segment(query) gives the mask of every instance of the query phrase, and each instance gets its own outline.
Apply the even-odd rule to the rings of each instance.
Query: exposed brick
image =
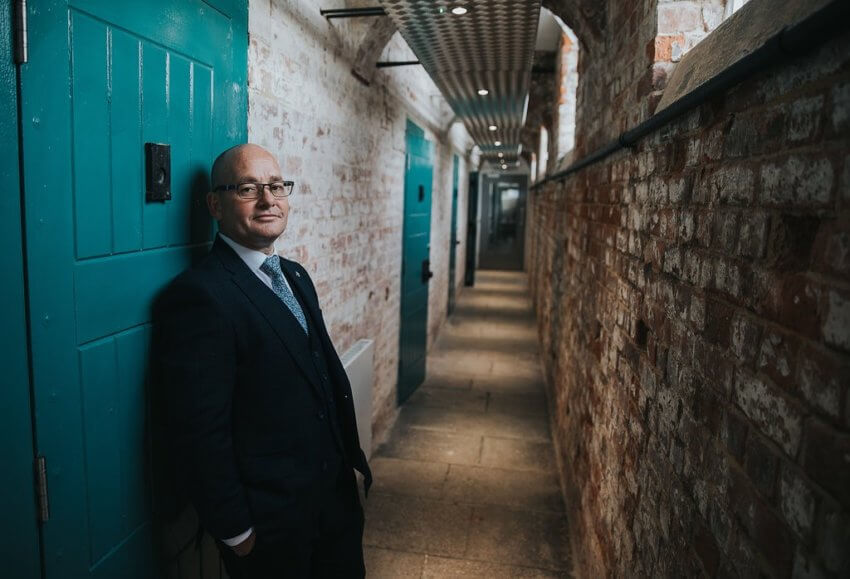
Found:
[[[850,506],[850,434],[841,432],[834,429],[817,419],[812,418],[807,421],[803,455],[803,464],[807,474],[815,481],[832,494],[845,508]]]
[[[846,132],[850,127],[850,82],[845,81],[835,85],[832,89],[831,93],[832,105],[832,113],[831,118],[833,130],[837,133]]]
[[[794,406],[787,397],[781,394],[776,387],[753,375],[742,371],[738,373],[734,390],[735,399],[738,405],[759,429],[763,433],[780,445],[784,452],[791,457],[795,457],[802,438],[803,416],[799,409]]]
[[[821,502],[815,527],[817,535],[816,542],[819,558],[826,569],[843,577],[850,575],[850,551],[847,547],[850,543],[850,508],[846,507],[843,508],[833,500],[829,499]]]
[[[827,579],[828,575],[820,564],[806,553],[801,546],[798,546],[795,556],[792,574],[793,579]]]
[[[751,202],[754,197],[754,186],[755,180],[751,169],[741,166],[724,166],[715,170],[704,173],[696,182],[693,196],[694,200],[700,203],[714,203],[742,204]]]
[[[739,552],[741,559],[737,562],[748,567],[760,567],[765,562],[773,575],[784,576],[792,569],[794,538],[768,503],[761,498],[744,473],[732,466],[730,481],[729,495],[732,509],[746,530],[746,535],[753,543],[753,547],[769,556],[767,560],[757,561],[754,553]],[[743,541],[741,546],[747,547],[747,541]],[[739,542],[744,537],[738,536]]]
[[[819,136],[821,127],[821,120],[824,107],[824,98],[820,95],[816,96],[800,99],[791,104],[789,108],[787,131],[786,133],[788,141],[792,143],[807,141]]]
[[[750,479],[758,491],[768,500],[773,499],[777,473],[779,469],[779,457],[759,436],[751,434],[747,439],[744,461],[744,467]]]
[[[747,433],[748,428],[746,419],[739,414],[736,410],[728,409],[723,413],[723,420],[721,430],[721,439],[729,450],[730,454],[734,457],[741,463],[743,463]]]
[[[821,221],[814,247],[814,258],[818,263],[818,269],[827,273],[850,276],[850,214],[845,214],[837,219]]]
[[[748,257],[759,258],[763,256],[766,247],[769,219],[767,215],[763,213],[751,213],[742,219],[740,225],[738,241],[736,250],[737,254]]]
[[[679,2],[661,3],[658,7],[658,33],[677,33],[685,31],[698,30],[703,30],[702,7],[696,2]]]
[[[826,158],[807,159],[799,156],[792,156],[778,163],[767,163],[762,166],[760,174],[763,202],[771,206],[790,207],[814,207],[826,205],[830,202],[833,188],[834,174],[831,162]]]
[[[846,360],[833,353],[816,346],[807,346],[800,352],[797,379],[800,392],[805,400],[813,407],[833,419],[838,419],[841,414],[841,401],[847,391],[850,372],[850,365]]]
[[[827,297],[827,307],[823,327],[823,335],[827,343],[846,351],[850,351],[850,292],[843,292],[839,290],[833,290],[828,292]]]
[[[731,340],[732,350],[738,358],[748,364],[752,364],[757,354],[760,334],[760,327],[753,322],[750,318],[739,314],[734,317],[731,328]]]
[[[795,386],[795,376],[797,352],[800,346],[798,341],[792,334],[782,334],[772,331],[767,331],[761,343],[757,364],[757,368],[771,378],[774,383],[782,386],[790,392]]]
[[[810,537],[814,523],[816,503],[815,495],[810,486],[796,470],[796,468],[786,464],[782,469],[779,481],[779,505],[784,518],[793,530],[805,540]]]

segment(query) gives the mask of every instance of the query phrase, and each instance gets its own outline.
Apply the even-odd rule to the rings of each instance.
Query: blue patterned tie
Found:
[[[299,303],[285,281],[281,267],[279,258],[275,255],[267,258],[259,269],[271,277],[272,283],[272,288],[274,292],[290,310],[306,333],[308,333],[306,319],[302,309]]]

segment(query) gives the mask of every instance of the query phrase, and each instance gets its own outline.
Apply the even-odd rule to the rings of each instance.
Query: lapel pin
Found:
[[[300,279],[300,272],[296,271],[295,273],[296,277],[299,277]]]

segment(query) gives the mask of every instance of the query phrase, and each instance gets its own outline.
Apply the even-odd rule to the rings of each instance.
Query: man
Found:
[[[169,405],[169,417],[176,452],[202,525],[217,540],[230,578],[335,577],[364,577],[362,550],[363,518],[353,468],[364,474],[367,491],[372,477],[359,444],[350,385],[324,324],[314,287],[304,267],[275,255],[274,242],[286,228],[292,182],[284,180],[276,158],[258,145],[245,144],[224,151],[212,167],[212,190],[207,197],[208,210],[219,223],[219,233],[208,256],[173,281],[161,300],[160,357]]]

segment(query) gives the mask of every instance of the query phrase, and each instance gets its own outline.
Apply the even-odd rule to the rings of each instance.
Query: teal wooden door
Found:
[[[37,452],[46,458],[51,517],[41,528],[46,579],[157,577],[152,536],[146,450],[146,380],[151,302],[160,289],[190,263],[190,254],[211,240],[212,225],[203,205],[209,166],[215,153],[246,138],[247,6],[245,0],[47,0],[29,3],[29,62],[21,67],[21,111],[25,218],[33,391]],[[145,202],[145,142],[171,144],[171,201]]]
[[[398,399],[399,403],[407,399],[424,380],[426,367],[428,301],[428,284],[431,276],[429,255],[430,247],[430,231],[433,170],[431,158],[431,145],[425,138],[423,130],[408,120],[406,135],[406,164],[404,202],[402,272],[401,295],[401,314]]]
[[[457,155],[453,155],[452,184],[452,198],[451,221],[450,245],[449,264],[449,277],[448,300],[447,314],[451,314],[454,310],[456,297],[456,251],[459,241],[457,238],[457,211],[458,197],[459,175],[459,159]]]

